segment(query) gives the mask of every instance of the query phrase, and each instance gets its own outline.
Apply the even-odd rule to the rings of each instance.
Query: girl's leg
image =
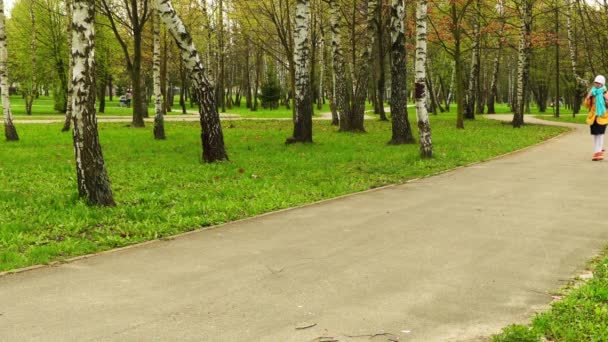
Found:
[[[602,152],[604,149],[604,139],[605,135],[603,134],[599,135],[598,134],[599,139],[599,143],[598,141],[599,147],[599,151],[597,152]]]
[[[602,150],[600,149],[599,148],[599,135],[592,135],[593,139],[593,148],[594,154]]]

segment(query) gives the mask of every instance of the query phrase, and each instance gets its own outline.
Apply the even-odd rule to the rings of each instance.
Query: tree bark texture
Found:
[[[7,141],[18,141],[19,137],[16,129],[14,125],[11,109],[9,93],[9,87],[7,65],[7,38],[5,30],[5,24],[4,5],[3,0],[0,0],[0,85],[1,99],[3,110],[4,127],[5,131],[5,137]]]
[[[377,19],[377,28],[379,75],[377,86],[377,94],[378,112],[380,121],[388,121],[384,108],[386,83],[385,74],[386,76],[385,59],[385,44],[384,33],[383,8],[383,4],[384,0],[378,0]]]
[[[95,108],[95,95],[94,26],[95,5],[93,0],[74,0],[72,36],[72,60],[73,76],[72,81],[75,94],[73,106],[73,135],[79,195],[93,205],[108,206],[115,205],[99,141]]]
[[[181,57],[189,73],[192,82],[193,90],[199,104],[200,123],[202,131],[201,136],[203,151],[202,157],[204,161],[209,163],[228,159],[224,144],[224,140],[217,106],[215,102],[213,88],[207,78],[204,67],[201,61],[200,56],[193,43],[191,35],[186,29],[182,21],[175,12],[170,0],[156,0],[161,20],[168,29],[175,40],[181,52]]]
[[[161,76],[160,45],[160,18],[156,9],[158,3],[154,2],[154,9],[152,14],[153,34],[153,74],[155,106],[154,127],[153,131],[155,139],[161,140],[166,138],[164,126],[163,104],[163,100],[161,82]]]
[[[454,59],[454,71],[455,95],[457,106],[457,114],[456,127],[460,129],[464,129],[464,108],[465,104],[464,87],[462,76],[461,46],[461,38],[462,32],[461,30],[457,7],[457,2],[455,1],[451,3],[452,31],[452,35],[454,42],[454,51],[453,55]]]
[[[468,95],[466,105],[465,118],[470,120],[475,119],[475,107],[477,96],[481,95],[477,93],[480,73],[479,57],[480,47],[480,28],[479,1],[477,1],[477,6],[476,10],[473,37],[473,42],[469,80]]]
[[[426,68],[427,46],[427,0],[418,0],[416,14],[416,43],[415,66],[415,98],[418,123],[420,146],[420,154],[422,158],[431,158],[433,154],[431,135],[431,130],[426,103]]]
[[[26,113],[31,116],[33,103],[37,93],[37,65],[36,55],[37,43],[36,32],[37,28],[36,23],[36,18],[34,8],[35,8],[35,4],[33,0],[31,0],[30,3],[29,10],[30,18],[32,26],[32,32],[30,44],[30,50],[31,56],[30,56],[32,68],[31,73],[31,80],[30,89],[26,92],[25,101]]]
[[[524,123],[524,116],[526,97],[529,90],[529,72],[531,44],[530,37],[532,22],[532,0],[524,0],[522,3],[520,25],[520,31],[518,57],[517,93],[516,96],[516,108],[513,119],[512,124],[515,128],[521,127]]]
[[[371,71],[371,65],[373,65],[372,54],[375,37],[377,36],[378,22],[377,23],[378,0],[367,0],[363,10],[367,21],[365,29],[362,54],[359,58],[359,65],[353,64],[352,69],[357,68],[355,74],[356,76],[352,106],[350,126],[345,130],[355,132],[365,132],[364,126],[365,104],[368,87]]]
[[[330,0],[330,8],[331,42],[335,83],[335,102],[338,110],[340,131],[346,131],[351,126],[350,121],[351,121],[350,94],[346,77],[345,58],[343,52],[341,38],[341,18],[339,5],[337,0]]]
[[[391,23],[390,27],[391,47],[391,99],[390,103],[392,126],[392,137],[389,143],[394,145],[401,144],[407,144],[415,142],[408,117],[407,106],[407,68],[406,59],[407,55],[406,51],[405,22],[405,9],[404,0],[391,0]]]
[[[66,111],[64,125],[62,129],[63,132],[66,132],[70,130],[71,123],[72,119],[73,94],[72,77],[72,57],[71,53],[68,53],[68,75],[67,90]],[[72,0],[66,0],[65,3],[66,8],[67,28],[67,47],[68,51],[71,51],[72,43]]]
[[[295,94],[294,98],[295,102],[294,129],[293,136],[287,139],[286,143],[304,142],[302,143],[312,142],[312,118],[313,110],[310,77],[310,34],[309,30],[310,22],[310,0],[297,0],[295,16],[294,49],[294,59],[296,71],[295,86]]]

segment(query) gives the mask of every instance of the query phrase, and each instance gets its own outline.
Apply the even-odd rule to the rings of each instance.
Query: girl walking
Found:
[[[594,78],[594,84],[585,99],[585,105],[589,111],[589,112],[586,122],[590,127],[591,136],[593,136],[594,152],[592,159],[594,161],[599,161],[604,159],[604,137],[608,120],[608,115],[606,112],[606,104],[608,101],[607,89],[605,85],[606,81],[605,76],[599,75]]]

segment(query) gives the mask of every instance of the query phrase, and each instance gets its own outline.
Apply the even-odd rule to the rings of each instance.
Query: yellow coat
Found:
[[[596,118],[596,111],[595,102],[593,98],[589,98],[585,98],[584,104],[585,106],[589,111],[588,115],[586,119],[586,123],[589,125],[593,124]],[[606,112],[603,116],[599,117],[597,117],[597,123],[600,125],[608,125],[608,112]],[[603,95],[606,97],[606,94]]]

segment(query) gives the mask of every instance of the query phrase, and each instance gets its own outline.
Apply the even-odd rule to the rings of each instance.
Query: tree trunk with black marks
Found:
[[[415,143],[408,117],[407,106],[407,59],[405,29],[404,21],[405,17],[405,9],[404,0],[391,0],[391,23],[390,27],[391,47],[391,97],[390,106],[392,126],[392,137],[388,144],[394,145]]]
[[[95,109],[95,93],[94,28],[95,4],[93,0],[74,0],[73,11],[72,42],[72,60],[73,76],[72,81],[74,92],[73,115],[73,136],[79,196],[92,205],[111,206],[115,205],[98,135],[97,123]]]
[[[354,63],[353,68],[357,68],[356,73],[354,95],[352,99],[352,104],[350,126],[343,128],[341,126],[341,131],[360,132],[365,132],[364,124],[365,108],[365,103],[371,71],[371,66],[373,63],[372,51],[378,25],[377,18],[378,4],[378,0],[368,0],[363,7],[363,14],[365,15],[367,23],[363,37],[363,54],[357,59],[361,62],[356,67]]]
[[[199,106],[200,122],[202,131],[201,136],[203,150],[202,157],[204,161],[209,163],[228,159],[224,144],[224,140],[217,106],[215,102],[213,88],[207,78],[206,73],[199,54],[194,45],[190,34],[186,29],[182,21],[177,15],[172,5],[170,0],[157,0],[158,10],[162,21],[169,31],[175,40],[181,52],[181,57],[192,81],[192,86]]]
[[[35,10],[34,12],[35,5],[34,0],[30,0],[29,10],[30,18],[32,26],[32,33],[30,43],[30,57],[32,70],[31,71],[30,87],[27,90],[25,96],[25,107],[27,115],[32,115],[32,108],[34,100],[37,96],[37,63],[36,54],[37,46],[36,29],[37,31],[36,21]]]
[[[379,120],[382,121],[388,121],[384,108],[385,97],[386,87],[386,77],[385,54],[384,33],[383,8],[383,4],[384,0],[378,0],[377,20],[377,29],[378,51],[379,72],[379,76],[377,84],[377,96]]]
[[[3,110],[4,127],[5,131],[5,137],[7,141],[18,141],[19,137],[16,129],[14,125],[11,109],[9,93],[9,87],[7,65],[7,38],[5,30],[5,20],[3,0],[0,0],[0,85],[1,99]]]
[[[529,72],[531,44],[530,36],[532,25],[532,14],[533,0],[523,0],[522,2],[520,25],[520,35],[519,39],[517,84],[516,107],[512,123],[514,128],[520,128],[524,123],[524,114],[526,102],[526,96],[529,90]]]
[[[345,59],[342,46],[341,37],[341,18],[339,5],[337,0],[330,0],[330,9],[331,41],[333,65],[335,81],[335,102],[339,115],[339,123],[340,131],[343,131],[350,127],[351,115],[350,98],[350,94],[346,77]]]
[[[426,68],[427,46],[427,0],[417,0],[416,23],[416,43],[415,66],[415,90],[416,110],[418,123],[420,146],[420,154],[422,158],[432,158],[433,154],[431,135],[431,130],[426,103]]]
[[[478,1],[476,10],[473,37],[473,43],[471,59],[471,66],[469,78],[469,84],[468,86],[466,108],[464,118],[471,120],[475,119],[475,108],[477,97],[481,95],[477,93],[480,70],[479,60],[480,40],[480,15],[479,0]]]
[[[289,144],[298,142],[307,143],[312,143],[312,118],[313,110],[310,77],[310,34],[309,30],[310,22],[310,0],[297,0],[295,16],[294,49],[294,59],[296,71],[295,80],[295,89],[294,104],[295,108],[293,136],[288,138],[285,143]]]
[[[71,53],[68,53],[68,75],[67,90],[66,111],[64,124],[61,132],[66,132],[70,130],[71,123],[72,119],[73,94],[72,77],[72,57]],[[67,47],[68,51],[71,51],[72,41],[72,0],[66,0],[65,3],[66,8],[67,28]]]
[[[154,1],[153,5],[154,7],[152,15],[153,33],[153,72],[154,94],[154,107],[155,111],[154,122],[154,127],[153,131],[155,139],[160,140],[166,139],[164,126],[163,99],[161,83],[161,67],[160,44],[160,18],[157,9],[158,4]]]

